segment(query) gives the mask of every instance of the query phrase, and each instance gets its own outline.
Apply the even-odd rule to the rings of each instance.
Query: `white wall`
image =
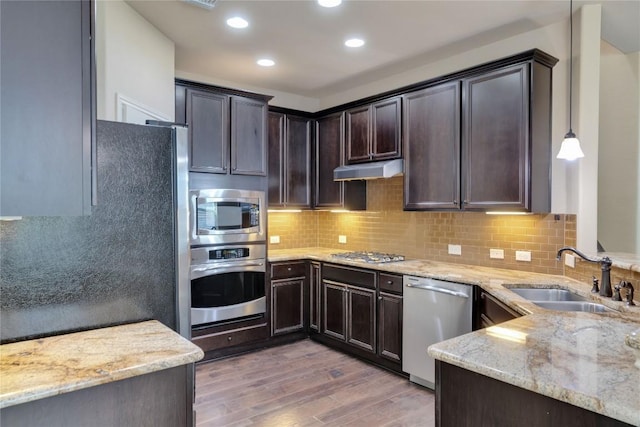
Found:
[[[217,78],[214,76],[208,76],[176,70],[176,77],[187,80],[224,87],[237,89],[239,90],[273,96],[269,103],[269,105],[309,112],[320,111],[320,100],[318,99],[298,95],[255,86],[241,84]]]
[[[97,115],[98,119],[138,123],[147,118],[156,118],[173,122],[175,114],[175,104],[174,65],[175,48],[174,43],[143,18],[122,0],[97,0],[96,6]],[[117,99],[119,94],[122,102],[119,109]]]
[[[601,47],[599,159],[598,174],[598,239],[607,251],[636,253],[640,254],[640,105],[640,52],[625,54],[606,42],[602,42]]]

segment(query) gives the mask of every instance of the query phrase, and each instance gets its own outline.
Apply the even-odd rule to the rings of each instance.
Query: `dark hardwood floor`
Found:
[[[406,379],[307,339],[293,343],[231,358],[198,365],[196,369],[196,397],[195,402],[197,426],[357,426],[412,426],[429,427],[434,425],[434,394],[428,390],[411,383]]]

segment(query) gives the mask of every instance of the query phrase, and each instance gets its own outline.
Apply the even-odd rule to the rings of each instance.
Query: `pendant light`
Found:
[[[569,91],[569,130],[562,142],[560,150],[557,156],[558,159],[573,160],[584,157],[584,154],[582,150],[578,139],[572,130],[572,98],[573,56],[572,50],[573,46],[573,15],[572,0],[570,0],[570,55],[569,60],[570,68]]]

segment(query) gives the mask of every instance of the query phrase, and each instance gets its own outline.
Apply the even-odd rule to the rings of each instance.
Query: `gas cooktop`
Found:
[[[333,257],[339,258],[344,260],[353,261],[357,261],[369,263],[385,263],[402,261],[406,258],[402,255],[393,254],[377,252],[365,251],[355,251],[353,252],[348,252],[332,254]]]

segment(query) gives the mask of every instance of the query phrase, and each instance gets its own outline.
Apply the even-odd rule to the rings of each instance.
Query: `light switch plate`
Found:
[[[280,236],[276,235],[272,236],[270,236],[269,240],[271,244],[279,244],[280,242]]]
[[[504,250],[502,249],[490,249],[490,258],[495,259],[504,259]]]
[[[529,251],[516,251],[515,256],[516,261],[520,261],[531,262],[531,252]]]
[[[449,244],[448,247],[448,254],[453,255],[461,255],[462,253],[461,245],[457,245]]]
[[[345,244],[347,243],[347,236],[345,235],[339,235],[338,238],[338,243]]]
[[[566,265],[572,268],[575,268],[575,256],[570,254],[566,254],[563,256],[565,256],[564,260],[565,264]]]

